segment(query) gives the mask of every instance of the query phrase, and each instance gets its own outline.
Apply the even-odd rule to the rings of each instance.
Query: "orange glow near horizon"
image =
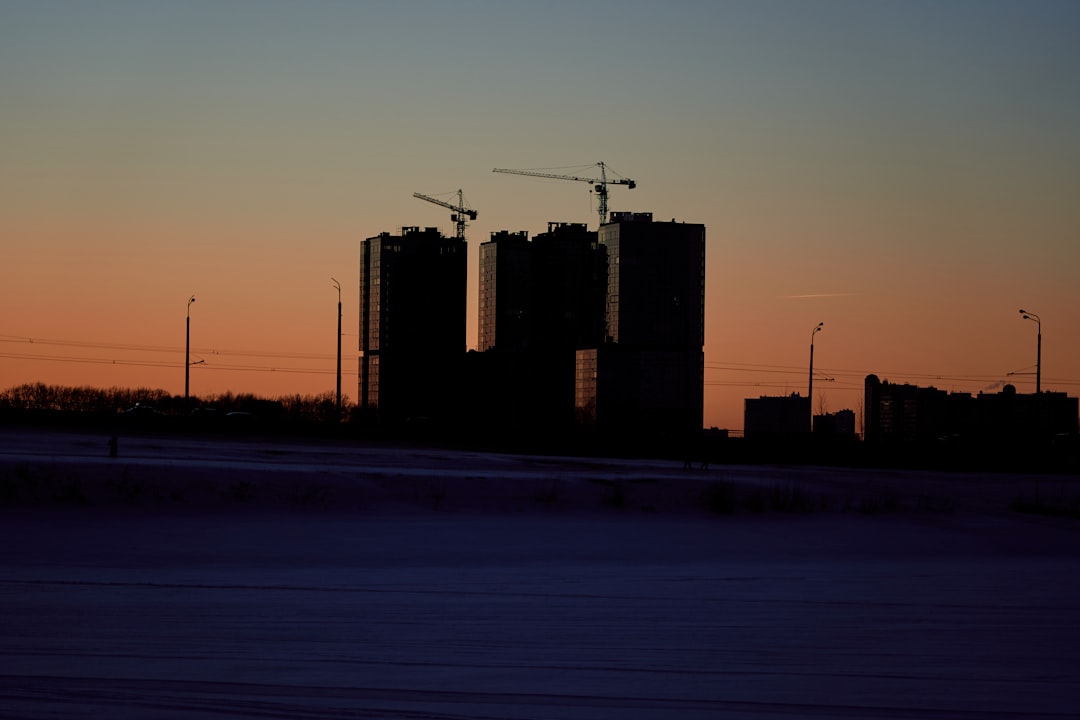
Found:
[[[183,393],[185,303],[192,290],[198,299],[191,308],[191,394],[200,398],[228,392],[268,396],[321,394],[334,391],[337,293],[330,280],[331,272],[343,282],[343,394],[351,400],[356,398],[356,262],[349,251],[349,242],[336,265],[303,267],[302,253],[296,253],[277,270],[268,261],[261,264],[261,275],[274,289],[268,293],[245,272],[243,254],[217,254],[219,267],[198,271],[199,262],[190,260],[188,274],[200,280],[190,284],[164,272],[143,272],[150,264],[135,251],[128,262],[112,262],[89,284],[79,285],[79,268],[92,261],[82,257],[61,263],[41,252],[33,263],[49,272],[6,278],[6,295],[23,299],[19,313],[8,316],[0,343],[0,387],[25,383],[160,388],[178,396]],[[1076,394],[1080,389],[1075,330],[1068,338],[1069,311],[1046,296],[1038,306],[1021,297],[994,299],[991,287],[985,290],[986,304],[972,298],[922,300],[884,292],[801,292],[780,295],[769,281],[741,283],[742,308],[734,298],[733,276],[715,232],[707,227],[709,268],[707,280],[706,425],[739,430],[744,398],[806,392],[810,331],[818,321],[826,323],[815,339],[815,411],[859,410],[864,376],[872,372],[885,379],[961,392],[997,392],[1007,381],[1023,392],[1033,392],[1036,328],[1016,313],[1020,306],[1038,307],[1044,320],[1043,389]],[[476,310],[475,257],[478,241],[470,241],[469,346],[475,348]],[[1066,312],[1064,324],[1054,314]],[[339,272],[347,262],[352,272]]]

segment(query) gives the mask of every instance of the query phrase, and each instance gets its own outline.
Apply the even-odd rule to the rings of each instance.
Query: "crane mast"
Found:
[[[466,207],[463,195],[463,191],[460,189],[456,191],[458,199],[457,205],[426,195],[419,193],[414,193],[413,197],[418,198],[454,211],[455,214],[451,215],[451,219],[456,225],[456,237],[461,240],[465,240],[465,229],[467,225],[467,220],[475,220],[478,214],[477,211]]]
[[[543,178],[568,180],[586,182],[591,184],[598,197],[598,209],[599,221],[601,225],[607,223],[608,209],[608,185],[625,185],[629,189],[633,189],[637,186],[635,181],[627,178],[607,179],[607,167],[603,161],[596,164],[599,169],[599,178],[594,178],[572,175],[555,174],[530,170],[520,170],[496,168],[492,172]]]

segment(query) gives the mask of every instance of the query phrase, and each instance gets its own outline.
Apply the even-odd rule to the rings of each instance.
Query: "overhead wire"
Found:
[[[66,363],[167,368],[176,368],[176,363],[172,362],[148,360],[80,357],[39,355],[7,353],[0,353],[0,358],[9,359]],[[337,371],[333,368],[315,368],[220,364],[194,363],[190,366],[198,372],[215,371],[231,371],[303,374],[323,374],[334,375]],[[358,375],[357,371],[343,369],[341,374],[351,376]]]
[[[0,343],[112,351],[126,353],[159,353],[178,354],[184,352],[180,347],[141,344],[92,342],[0,334]],[[1027,373],[973,374],[938,374],[922,372],[873,371],[880,378],[916,383],[927,382],[986,386],[999,386],[1008,382],[1010,377]],[[788,375],[793,378],[804,377],[808,369],[803,366],[727,361],[704,362],[704,369],[710,373],[731,373],[754,376]],[[282,351],[245,350],[195,347],[190,354],[200,357],[204,356],[280,360],[332,361],[336,356],[325,353],[306,353]],[[102,358],[7,352],[0,354],[1,358],[56,362],[125,365],[147,367],[173,367],[176,363],[136,358]],[[815,379],[823,383],[820,390],[861,390],[868,371],[856,369],[820,367],[815,373]],[[319,374],[333,374],[337,370],[326,368],[281,367],[262,364],[247,364],[239,365],[213,362],[192,365],[202,371],[209,370]],[[717,387],[790,388],[798,383],[735,378],[731,379],[706,379],[704,385]],[[1080,379],[1045,376],[1044,381],[1060,387],[1080,387]]]
[[[89,349],[147,352],[179,353],[184,352],[183,348],[172,346],[140,345],[119,343],[100,343],[7,335],[0,335],[0,342],[28,344]],[[240,350],[196,347],[191,349],[192,354],[262,358],[320,360],[334,360],[334,355],[325,353],[310,353]]]
[[[82,355],[65,355],[36,352],[0,352],[0,358],[18,360],[95,365],[112,365],[138,367],[169,368],[175,367],[175,362],[129,356],[134,353],[169,354],[180,355],[185,351],[179,347],[139,344],[78,341],[52,338],[41,338],[5,334],[0,336],[0,343],[5,343],[48,348],[68,348],[86,350],[97,350],[118,353],[121,357],[93,357]],[[205,362],[205,357],[246,359],[321,361],[330,362],[335,356],[324,353],[311,353],[204,348],[191,349],[191,355],[200,358],[201,362],[190,364],[197,372],[214,371],[301,374],[336,374],[336,369],[329,367],[315,367],[281,366],[270,364]],[[358,375],[357,371],[343,370],[343,374],[351,376]]]
[[[1009,383],[1011,378],[1021,373],[1005,372],[994,374],[952,374],[917,372],[870,371],[846,368],[815,367],[815,380],[819,374],[843,379],[849,382],[855,382],[860,389],[866,376],[873,374],[883,379],[916,383],[928,382],[935,383],[950,383],[970,385],[981,385],[980,389],[989,385]],[[705,370],[713,372],[744,373],[752,375],[778,375],[805,376],[808,368],[804,366],[780,365],[723,361],[705,362]],[[706,385],[727,384],[732,386],[743,385],[750,387],[768,386],[784,387],[780,384],[754,381],[707,381]],[[1080,380],[1061,377],[1043,377],[1044,381],[1059,386],[1071,387],[1080,386]],[[844,384],[826,386],[822,389],[841,389]]]

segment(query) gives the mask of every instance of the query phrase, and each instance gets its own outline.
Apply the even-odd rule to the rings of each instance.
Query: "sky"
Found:
[[[596,199],[588,184],[491,173],[495,167],[588,175],[600,161],[637,187],[612,186],[609,208],[704,224],[707,232],[705,425],[741,430],[744,398],[806,391],[813,327],[815,411],[860,410],[865,375],[959,392],[1034,391],[1038,330],[1017,311],[1028,309],[1042,318],[1042,389],[1080,394],[1080,10],[1076,2],[817,0],[619,2],[243,0],[0,0],[0,389],[24,383],[151,387],[183,394],[185,328],[190,297],[193,396],[242,391],[271,396],[334,391],[338,281],[343,305],[344,394],[355,400],[359,250],[362,239],[413,225],[454,233],[449,211],[411,196],[416,192],[454,201],[458,189],[478,215],[467,231],[470,247],[467,348],[476,348],[478,247],[496,230],[543,232],[549,221],[597,224]]]

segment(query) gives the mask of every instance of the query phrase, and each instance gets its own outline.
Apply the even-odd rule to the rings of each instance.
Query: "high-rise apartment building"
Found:
[[[526,232],[492,232],[491,240],[480,246],[479,347],[481,351],[496,349],[507,351],[541,348],[576,348],[592,346],[603,340],[606,285],[606,251],[598,242],[597,233],[586,229],[586,224],[550,222],[546,233],[538,234],[530,243]]]
[[[362,411],[374,411],[382,422],[395,423],[414,418],[436,419],[450,412],[466,340],[467,253],[465,240],[444,236],[435,228],[404,227],[400,235],[383,234],[362,240],[360,253],[359,366],[358,400]]]
[[[549,223],[547,232],[535,236],[533,241],[534,267],[534,316],[531,330],[533,343],[537,345],[570,350],[593,346],[603,340],[605,329],[605,307],[607,287],[607,249],[599,243],[596,231],[589,231],[584,223]]]
[[[607,274],[605,248],[599,244],[596,231],[589,231],[584,223],[551,223],[530,242],[525,232],[496,232],[480,249],[479,349],[489,355],[484,361],[485,384],[489,392],[485,403],[494,417],[502,418],[502,425],[531,432],[568,431],[573,427],[575,350],[595,345],[603,341]]]
[[[478,349],[483,352],[497,348],[515,349],[527,346],[529,339],[527,324],[531,316],[533,271],[532,247],[525,231],[513,232],[504,230],[492,233],[490,241],[480,244],[480,265],[478,314]]]
[[[703,224],[653,221],[651,213],[616,213],[599,230],[599,242],[607,248],[606,333],[605,343],[577,352],[575,405],[580,422],[608,432],[659,438],[674,438],[700,433],[703,421],[705,260],[705,229]]]

